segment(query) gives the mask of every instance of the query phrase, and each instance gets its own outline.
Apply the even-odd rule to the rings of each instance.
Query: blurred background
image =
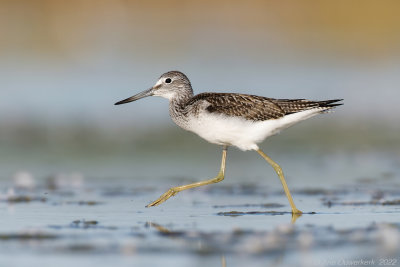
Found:
[[[400,1],[307,1],[154,1],[100,0],[44,1],[0,0],[0,180],[4,181],[23,170],[39,179],[61,172],[76,172],[95,179],[153,179],[180,176],[194,180],[214,174],[219,167],[220,149],[176,127],[169,118],[167,100],[150,98],[122,106],[113,106],[115,102],[152,86],[161,74],[170,70],[180,70],[189,76],[196,93],[211,91],[248,93],[277,98],[304,98],[320,100],[343,97],[345,105],[338,108],[336,112],[311,119],[267,140],[262,147],[283,166],[288,174],[289,183],[311,185],[317,180],[330,183],[366,178],[378,179],[399,174],[400,128],[399,124],[400,70]],[[266,182],[264,173],[269,170],[255,153],[242,153],[233,148],[228,156],[228,173],[232,180],[243,179]],[[314,174],[309,169],[318,169]]]

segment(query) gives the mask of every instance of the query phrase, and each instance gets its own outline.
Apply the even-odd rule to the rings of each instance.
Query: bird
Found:
[[[185,190],[220,182],[225,179],[225,167],[228,147],[235,147],[243,151],[255,151],[273,167],[281,182],[285,193],[291,207],[292,215],[303,213],[296,207],[287,184],[281,167],[259,148],[258,144],[267,138],[278,133],[282,130],[318,114],[325,113],[342,104],[342,99],[335,99],[320,101],[315,101],[303,99],[278,99],[246,94],[234,93],[221,93],[211,92],[194,95],[191,83],[187,76],[179,71],[168,71],[160,76],[154,86],[133,96],[120,101],[114,105],[120,105],[151,96],[158,96],[169,100],[169,113],[172,120],[175,124],[187,131],[193,132],[210,143],[222,146],[222,156],[220,170],[215,178],[180,186],[172,187],[157,199],[145,207],[150,207],[159,205],[178,193]]]

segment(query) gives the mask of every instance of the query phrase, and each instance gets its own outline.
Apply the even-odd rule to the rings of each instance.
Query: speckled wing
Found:
[[[329,110],[337,106],[339,106],[343,104],[341,103],[336,103],[343,100],[344,99],[338,99],[319,101],[314,101],[303,99],[268,99],[277,105],[284,111],[286,115],[303,111],[311,109],[318,109],[322,112]]]
[[[202,93],[192,98],[187,105],[188,106],[193,104],[196,102],[207,102],[206,110],[211,113],[223,114],[227,116],[238,117],[242,117],[249,120],[260,121],[279,118],[285,115],[284,110],[267,98],[258,96],[241,94],[221,93]]]
[[[286,115],[302,111],[316,108],[320,108],[322,112],[342,104],[332,104],[341,100],[340,99],[321,101],[313,101],[302,99],[275,99],[252,95],[225,93],[203,93],[193,97],[185,106],[199,106],[195,104],[203,103],[207,111],[211,113],[223,114],[227,116],[238,117],[242,117],[249,120],[256,121],[261,121],[280,118]]]

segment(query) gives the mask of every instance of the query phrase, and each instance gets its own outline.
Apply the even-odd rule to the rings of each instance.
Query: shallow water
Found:
[[[0,18],[4,20],[0,56],[0,201],[0,266],[171,266],[287,266],[400,265],[400,162],[399,89],[398,24],[397,5],[364,3],[360,5],[315,4],[299,2],[295,5],[254,3],[250,6],[212,2],[213,8],[199,2],[162,5],[142,1],[139,5],[117,0],[106,3],[63,5],[61,0],[32,5],[3,1],[6,7]],[[279,98],[344,99],[344,104],[332,114],[321,115],[269,139],[260,147],[281,165],[297,206],[306,213],[295,221],[273,169],[254,152],[244,153],[231,148],[228,153],[226,178],[222,183],[181,193],[158,207],[144,208],[169,187],[205,179],[218,172],[221,149],[172,125],[167,113],[167,101],[148,99],[117,108],[113,103],[151,86],[159,74],[171,69],[180,69],[189,75],[195,91],[238,92]]]
[[[400,191],[395,179],[388,179],[379,185],[366,181],[333,187],[295,187],[292,193],[297,206],[306,213],[294,221],[287,201],[280,189],[272,189],[264,183],[222,183],[181,193],[158,207],[145,208],[146,204],[158,197],[169,185],[176,185],[176,179],[168,179],[154,187],[123,179],[108,181],[85,180],[80,183],[65,183],[60,179],[56,181],[50,179],[27,189],[10,188],[5,182],[1,188],[0,217],[0,266],[113,266],[126,265],[155,266],[223,266],[223,261],[228,266],[264,266],[268,265],[325,266],[348,265],[357,260],[373,260],[375,265],[393,263],[398,266],[400,259]]]
[[[52,139],[35,139],[29,143],[20,142],[17,135],[11,135],[0,151],[0,266],[121,266],[125,265],[152,266],[224,266],[258,266],[279,265],[311,266],[366,265],[400,265],[400,160],[398,130],[374,126],[364,133],[358,126],[341,128],[334,124],[327,128],[317,124],[305,123],[265,142],[261,146],[265,152],[281,165],[297,206],[305,214],[293,219],[279,180],[271,167],[256,153],[228,149],[226,179],[220,183],[183,192],[157,207],[144,208],[171,186],[186,184],[208,178],[218,172],[221,149],[187,133],[163,129],[129,139],[130,130],[109,139],[91,131],[77,139],[65,140],[58,134]]]

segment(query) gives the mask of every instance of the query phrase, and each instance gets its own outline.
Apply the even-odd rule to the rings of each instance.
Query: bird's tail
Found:
[[[316,109],[320,110],[321,113],[327,112],[332,109],[338,106],[343,105],[343,103],[337,103],[339,102],[343,100],[344,99],[336,99],[319,101],[315,101],[303,99],[275,99],[274,102],[276,104],[284,111],[286,115],[294,113],[296,113],[307,110]]]

